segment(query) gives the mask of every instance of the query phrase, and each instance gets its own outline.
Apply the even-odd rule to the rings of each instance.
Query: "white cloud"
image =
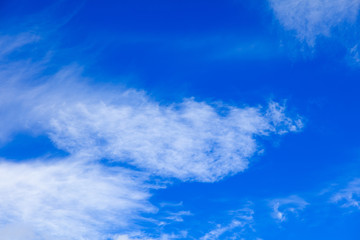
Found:
[[[236,216],[232,218],[231,222],[225,226],[220,224],[217,225],[216,228],[207,233],[202,237],[201,236],[200,240],[215,240],[220,239],[218,238],[226,233],[233,233],[230,235],[232,235],[231,239],[238,239],[237,237],[241,238],[240,237],[243,233],[248,231],[252,232],[256,232],[253,228],[254,220],[253,214],[254,216],[254,211],[247,207],[246,208],[240,209],[236,211]]]
[[[89,154],[100,157],[106,157],[116,161],[126,162],[159,175],[167,177],[174,177],[184,180],[194,180],[210,182],[218,180],[225,176],[235,174],[247,168],[249,158],[258,150],[255,137],[279,131],[272,122],[273,112],[264,113],[258,108],[249,108],[241,109],[230,107],[226,109],[228,113],[224,117],[217,113],[217,109],[205,103],[188,100],[176,106],[161,106],[150,101],[132,105],[123,104],[119,105],[114,105],[102,103],[89,105],[81,103],[67,106],[56,113],[56,117],[51,119],[50,126],[51,138],[59,147],[75,154]],[[280,122],[279,130],[297,127],[293,122],[289,126],[283,127],[284,122]],[[279,107],[275,107],[277,113],[281,111]],[[133,100],[139,97],[134,93]]]
[[[357,67],[360,66],[360,59],[359,44],[355,44],[354,46],[349,48],[347,54],[346,58],[350,65]]]
[[[183,216],[190,216],[192,215],[190,211],[181,211],[177,212],[171,212],[170,211],[169,216],[165,217],[166,221],[167,220],[178,222],[182,222],[184,221]]]
[[[0,224],[6,228],[0,229],[1,239],[13,239],[23,232],[33,232],[34,239],[102,239],[102,235],[106,230],[123,229],[130,226],[132,220],[139,217],[139,213],[154,210],[147,200],[150,195],[144,183],[144,177],[134,172],[123,169],[110,169],[94,164],[80,164],[72,159],[63,159],[59,162],[44,162],[46,161],[27,163],[10,163],[4,162],[0,163]],[[22,228],[14,224],[24,223]]]
[[[331,201],[336,203],[340,203],[342,207],[354,207],[358,209],[360,209],[360,179],[358,178],[350,182],[347,187],[346,187],[342,189],[332,196]]]
[[[232,220],[231,223],[225,226],[223,226],[219,225],[219,226],[202,237],[201,240],[215,240],[217,239],[226,232],[233,230],[235,228],[240,227],[244,227],[245,223],[237,220]]]
[[[159,235],[161,236],[156,237],[152,237],[142,232],[135,232],[128,234],[123,234],[114,236],[113,240],[156,240],[165,240],[180,239],[178,238],[183,239],[187,237],[187,233],[186,231],[182,231],[178,234],[173,234],[175,233],[169,234],[163,233]]]
[[[274,218],[282,222],[286,221],[288,216],[291,214],[296,215],[301,211],[305,209],[308,204],[305,200],[297,196],[293,195],[286,198],[281,198],[272,200],[270,204],[273,210],[272,214],[273,218]]]
[[[329,36],[333,28],[345,22],[354,22],[357,18],[360,7],[360,0],[269,0],[271,6],[277,18],[286,30],[291,30],[295,31],[299,39],[304,40],[310,45],[314,45],[317,37],[321,35],[325,36]]]
[[[102,89],[81,83],[77,69],[68,68],[61,71],[44,84],[34,87],[26,87],[17,83],[5,87],[0,91],[6,99],[0,108],[6,115],[11,116],[2,120],[6,126],[2,135],[4,139],[9,130],[13,131],[21,126],[25,129],[35,129],[47,133],[58,147],[69,152],[74,155],[85,155],[90,156],[95,160],[106,158],[116,161],[127,163],[161,176],[178,178],[182,180],[194,180],[208,182],[216,181],[226,176],[238,173],[247,168],[249,159],[253,155],[259,150],[256,137],[272,134],[283,134],[290,131],[298,131],[302,126],[301,121],[297,119],[291,119],[285,115],[285,108],[277,103],[271,102],[267,108],[257,107],[214,106],[210,104],[189,99],[179,104],[162,105],[148,98],[144,93],[133,90],[116,90]]]

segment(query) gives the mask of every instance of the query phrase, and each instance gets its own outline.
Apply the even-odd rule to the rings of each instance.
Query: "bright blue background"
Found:
[[[337,239],[357,240],[360,236],[359,224],[360,210],[350,213],[334,204],[328,204],[325,196],[317,196],[318,192],[335,182],[344,183],[359,175],[359,107],[360,95],[359,68],[350,65],[345,61],[346,49],[341,42],[348,40],[346,35],[337,39],[320,38],[317,47],[308,52],[299,50],[301,44],[292,36],[284,32],[276,22],[266,1],[260,0],[245,1],[235,0],[210,1],[200,0],[159,0],[83,1],[62,1],[56,2],[40,1],[2,0],[0,4],[0,33],[11,34],[23,29],[36,33],[41,32],[45,34],[42,46],[29,50],[33,59],[39,58],[51,48],[55,51],[52,62],[54,66],[78,63],[84,67],[84,74],[100,82],[116,82],[131,88],[143,89],[153,98],[163,103],[180,101],[184,98],[193,96],[200,101],[221,101],[238,106],[264,104],[270,99],[277,100],[287,99],[288,108],[304,117],[305,127],[302,132],[285,136],[275,142],[262,142],[266,150],[263,156],[256,156],[246,171],[217,183],[176,183],[169,187],[155,192],[151,202],[157,206],[162,202],[183,202],[182,208],[191,211],[193,215],[184,217],[184,222],[176,223],[158,229],[149,223],[142,223],[148,232],[175,232],[186,228],[195,239],[213,229],[209,221],[225,224],[231,220],[225,212],[241,208],[250,200],[255,211],[256,234],[249,232],[245,239],[257,236],[267,240],[290,239]],[[21,134],[0,149],[0,156],[18,161],[44,155],[58,156],[65,154],[55,148],[46,137]],[[273,219],[267,200],[296,194],[311,200],[311,204],[300,215],[280,224]],[[158,213],[160,218],[166,209]],[[226,233],[221,239],[227,239]]]

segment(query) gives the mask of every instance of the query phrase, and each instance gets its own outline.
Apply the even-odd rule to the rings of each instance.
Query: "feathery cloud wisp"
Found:
[[[307,202],[303,199],[297,196],[293,195],[286,198],[281,198],[272,200],[270,204],[273,210],[272,214],[273,218],[278,220],[282,222],[286,221],[289,214],[293,214],[297,215],[300,211],[304,210],[305,208],[309,203]]]
[[[244,232],[251,231],[249,232],[254,232],[253,226],[254,222],[254,212],[251,208],[247,207],[242,209],[237,210],[235,215],[232,219],[230,223],[224,226],[220,225],[220,224],[214,229],[207,233],[202,237],[199,239],[204,240],[214,240],[219,239],[219,237],[227,233],[229,233],[232,235],[231,239],[236,239],[241,236]],[[235,234],[232,233],[235,232]]]
[[[335,203],[340,203],[342,207],[354,207],[360,209],[360,179],[358,178],[352,181],[344,188],[340,190],[332,196],[331,201]]]

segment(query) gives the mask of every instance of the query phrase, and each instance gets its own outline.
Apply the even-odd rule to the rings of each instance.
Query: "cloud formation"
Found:
[[[0,164],[0,196],[0,223],[5,228],[0,229],[1,239],[7,240],[14,239],[23,231],[27,239],[102,239],[107,230],[122,229],[131,225],[131,220],[139,217],[139,212],[149,212],[155,210],[147,201],[149,195],[143,176],[136,176],[135,172],[126,170],[121,168],[111,169],[95,164],[81,164],[75,159],[69,158],[56,162],[40,159],[36,162],[28,163],[10,163],[3,160]],[[28,237],[30,232],[33,238]]]
[[[292,214],[296,215],[301,211],[305,209],[305,208],[309,203],[307,202],[303,199],[297,196],[293,195],[286,198],[281,198],[272,200],[270,204],[273,210],[272,214],[273,218],[278,220],[282,222],[286,221],[289,215]]]
[[[272,8],[276,17],[286,30],[295,31],[297,36],[300,40],[305,41],[310,45],[314,45],[315,41],[318,36],[330,36],[332,29],[341,24],[347,22],[351,23],[356,21],[360,7],[360,0],[282,0],[269,0],[271,8]]]
[[[261,149],[259,142],[260,137],[299,131],[303,125],[297,116],[291,117],[287,116],[285,107],[275,102],[270,102],[268,106],[242,107],[202,102],[189,98],[180,103],[161,104],[150,98],[143,91],[112,86],[99,85],[81,76],[81,68],[76,66],[62,67],[54,73],[47,69],[47,62],[26,60],[8,61],[6,55],[8,51],[1,56],[0,78],[2,79],[0,91],[0,142],[5,145],[15,135],[20,132],[48,136],[56,147],[67,152],[69,156],[56,159],[41,158],[22,162],[11,162],[5,159],[0,163],[0,194],[3,196],[0,201],[0,221],[5,227],[0,230],[7,239],[21,238],[21,232],[37,239],[106,239],[109,232],[121,234],[122,229],[143,213],[155,210],[148,201],[150,188],[146,183],[152,181],[153,177],[186,181],[213,182],[245,170],[252,156]],[[141,236],[135,234],[117,235],[121,239]],[[162,236],[163,240],[177,237],[171,234]],[[17,48],[22,47],[30,42],[17,43]],[[17,226],[21,226],[22,231],[13,231]]]
[[[94,160],[106,158],[114,161],[126,163],[151,172],[160,176],[178,178],[182,180],[194,180],[206,182],[216,181],[228,175],[232,175],[242,171],[247,168],[250,157],[259,150],[256,137],[272,134],[283,134],[290,131],[298,131],[302,126],[301,120],[291,118],[285,115],[285,108],[277,103],[271,102],[267,108],[259,107],[248,107],[240,108],[233,106],[217,106],[189,99],[177,104],[162,105],[150,99],[142,92],[131,90],[112,90],[89,86],[81,82],[78,69],[70,68],[64,68],[49,79],[46,83],[29,87],[21,83],[10,83],[0,91],[5,99],[0,107],[11,119],[5,117],[2,121],[10,122],[2,135],[4,139],[8,131],[13,128],[35,129],[47,133],[57,147],[74,155],[88,156]]]
[[[182,231],[178,234],[170,233],[172,234],[164,233],[160,234],[160,236],[156,237],[149,236],[148,234],[141,232],[135,232],[128,234],[124,234],[116,235],[111,239],[114,240],[145,240],[143,239],[150,240],[165,240],[182,239],[186,239],[187,235],[187,233],[186,231]]]
[[[24,46],[28,44],[36,42],[39,38],[39,37],[33,34],[29,33],[22,33],[22,34],[15,36],[4,36],[0,37],[0,58],[15,51]]]
[[[247,207],[246,208],[240,209],[236,211],[233,211],[233,215],[235,212],[235,215],[232,219],[230,223],[224,226],[224,225],[217,224],[216,228],[207,233],[202,237],[201,236],[200,240],[216,240],[220,237],[225,234],[230,234],[229,239],[242,239],[243,234],[247,232],[251,232],[251,233],[255,232],[254,227],[253,229],[254,219],[254,212],[251,208]],[[260,238],[255,238],[258,239]]]
[[[358,178],[352,181],[344,188],[340,190],[332,196],[331,201],[337,203],[341,204],[342,207],[346,207],[346,208],[350,207],[354,207],[355,208],[360,209],[360,179]]]

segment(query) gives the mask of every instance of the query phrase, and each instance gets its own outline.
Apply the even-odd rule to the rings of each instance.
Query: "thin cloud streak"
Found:
[[[223,225],[219,224],[214,229],[210,231],[200,238],[200,240],[216,240],[220,238],[222,236],[226,234],[230,234],[232,236],[228,238],[234,239],[237,239],[242,237],[246,233],[247,237],[249,232],[253,234],[255,231],[254,226],[253,228],[254,222],[254,210],[248,207],[245,207],[245,208],[234,211],[235,215],[227,225]]]

